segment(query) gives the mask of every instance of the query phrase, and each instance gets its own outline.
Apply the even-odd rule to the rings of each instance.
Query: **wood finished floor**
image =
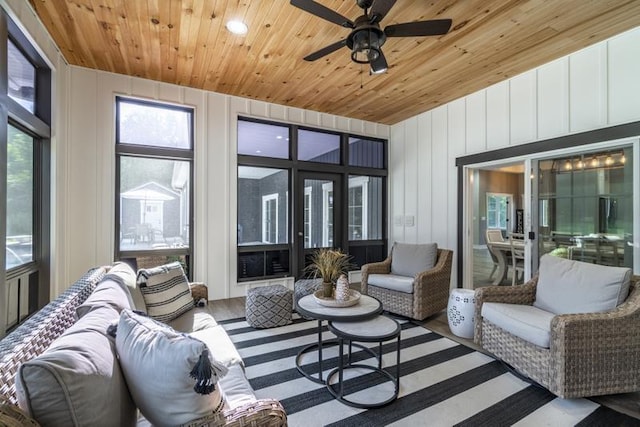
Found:
[[[634,417],[640,419],[640,392],[635,393],[601,396],[592,398],[594,401]],[[209,309],[217,320],[223,320],[245,317],[245,297],[239,297],[230,299],[209,301]],[[420,323],[424,327],[441,335],[474,349],[478,351],[484,351],[471,340],[458,337],[452,334],[449,328],[446,313],[445,311],[426,319]],[[490,265],[486,273],[484,286],[490,284],[488,280],[488,273],[492,270]],[[358,288],[357,284],[353,287]],[[490,263],[491,261],[487,254]]]

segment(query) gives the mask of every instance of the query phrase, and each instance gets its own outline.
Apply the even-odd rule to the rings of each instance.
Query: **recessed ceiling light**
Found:
[[[261,154],[261,150],[256,150],[255,153],[259,154],[260,152]]]
[[[276,136],[276,139],[280,139],[284,138],[280,135]]]
[[[226,27],[228,30],[234,34],[239,35],[243,35],[247,33],[248,29],[247,25],[240,21],[234,20],[227,22]]]

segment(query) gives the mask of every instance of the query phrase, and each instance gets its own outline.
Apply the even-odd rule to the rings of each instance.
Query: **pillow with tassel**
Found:
[[[212,357],[205,343],[186,334],[178,332],[166,325],[141,314],[135,313],[130,310],[123,310],[116,329],[112,328],[111,333],[116,335],[116,347],[123,373],[134,401],[147,420],[157,427],[181,425],[222,410],[225,403],[216,382],[227,373],[227,368]]]

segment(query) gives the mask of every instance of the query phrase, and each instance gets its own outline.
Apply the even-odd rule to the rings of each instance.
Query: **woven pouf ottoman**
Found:
[[[250,326],[257,328],[268,328],[282,326],[292,323],[292,291],[284,286],[280,285],[271,285],[262,287],[252,288],[248,290],[246,300],[246,319]]]
[[[318,278],[314,279],[302,279],[295,282],[294,287],[294,308],[296,307],[295,304],[303,297],[312,294],[321,288],[322,282],[322,278]]]
[[[469,289],[452,289],[449,299],[447,311],[449,327],[452,333],[460,337],[471,339],[474,335],[475,295],[474,291]]]

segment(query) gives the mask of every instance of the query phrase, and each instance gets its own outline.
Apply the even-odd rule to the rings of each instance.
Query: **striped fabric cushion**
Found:
[[[150,269],[142,269],[138,271],[137,278],[137,282],[142,294],[147,308],[147,312],[149,316],[159,321],[166,323],[180,316],[194,307],[194,302],[190,292],[188,281],[179,262],[172,263]]]

